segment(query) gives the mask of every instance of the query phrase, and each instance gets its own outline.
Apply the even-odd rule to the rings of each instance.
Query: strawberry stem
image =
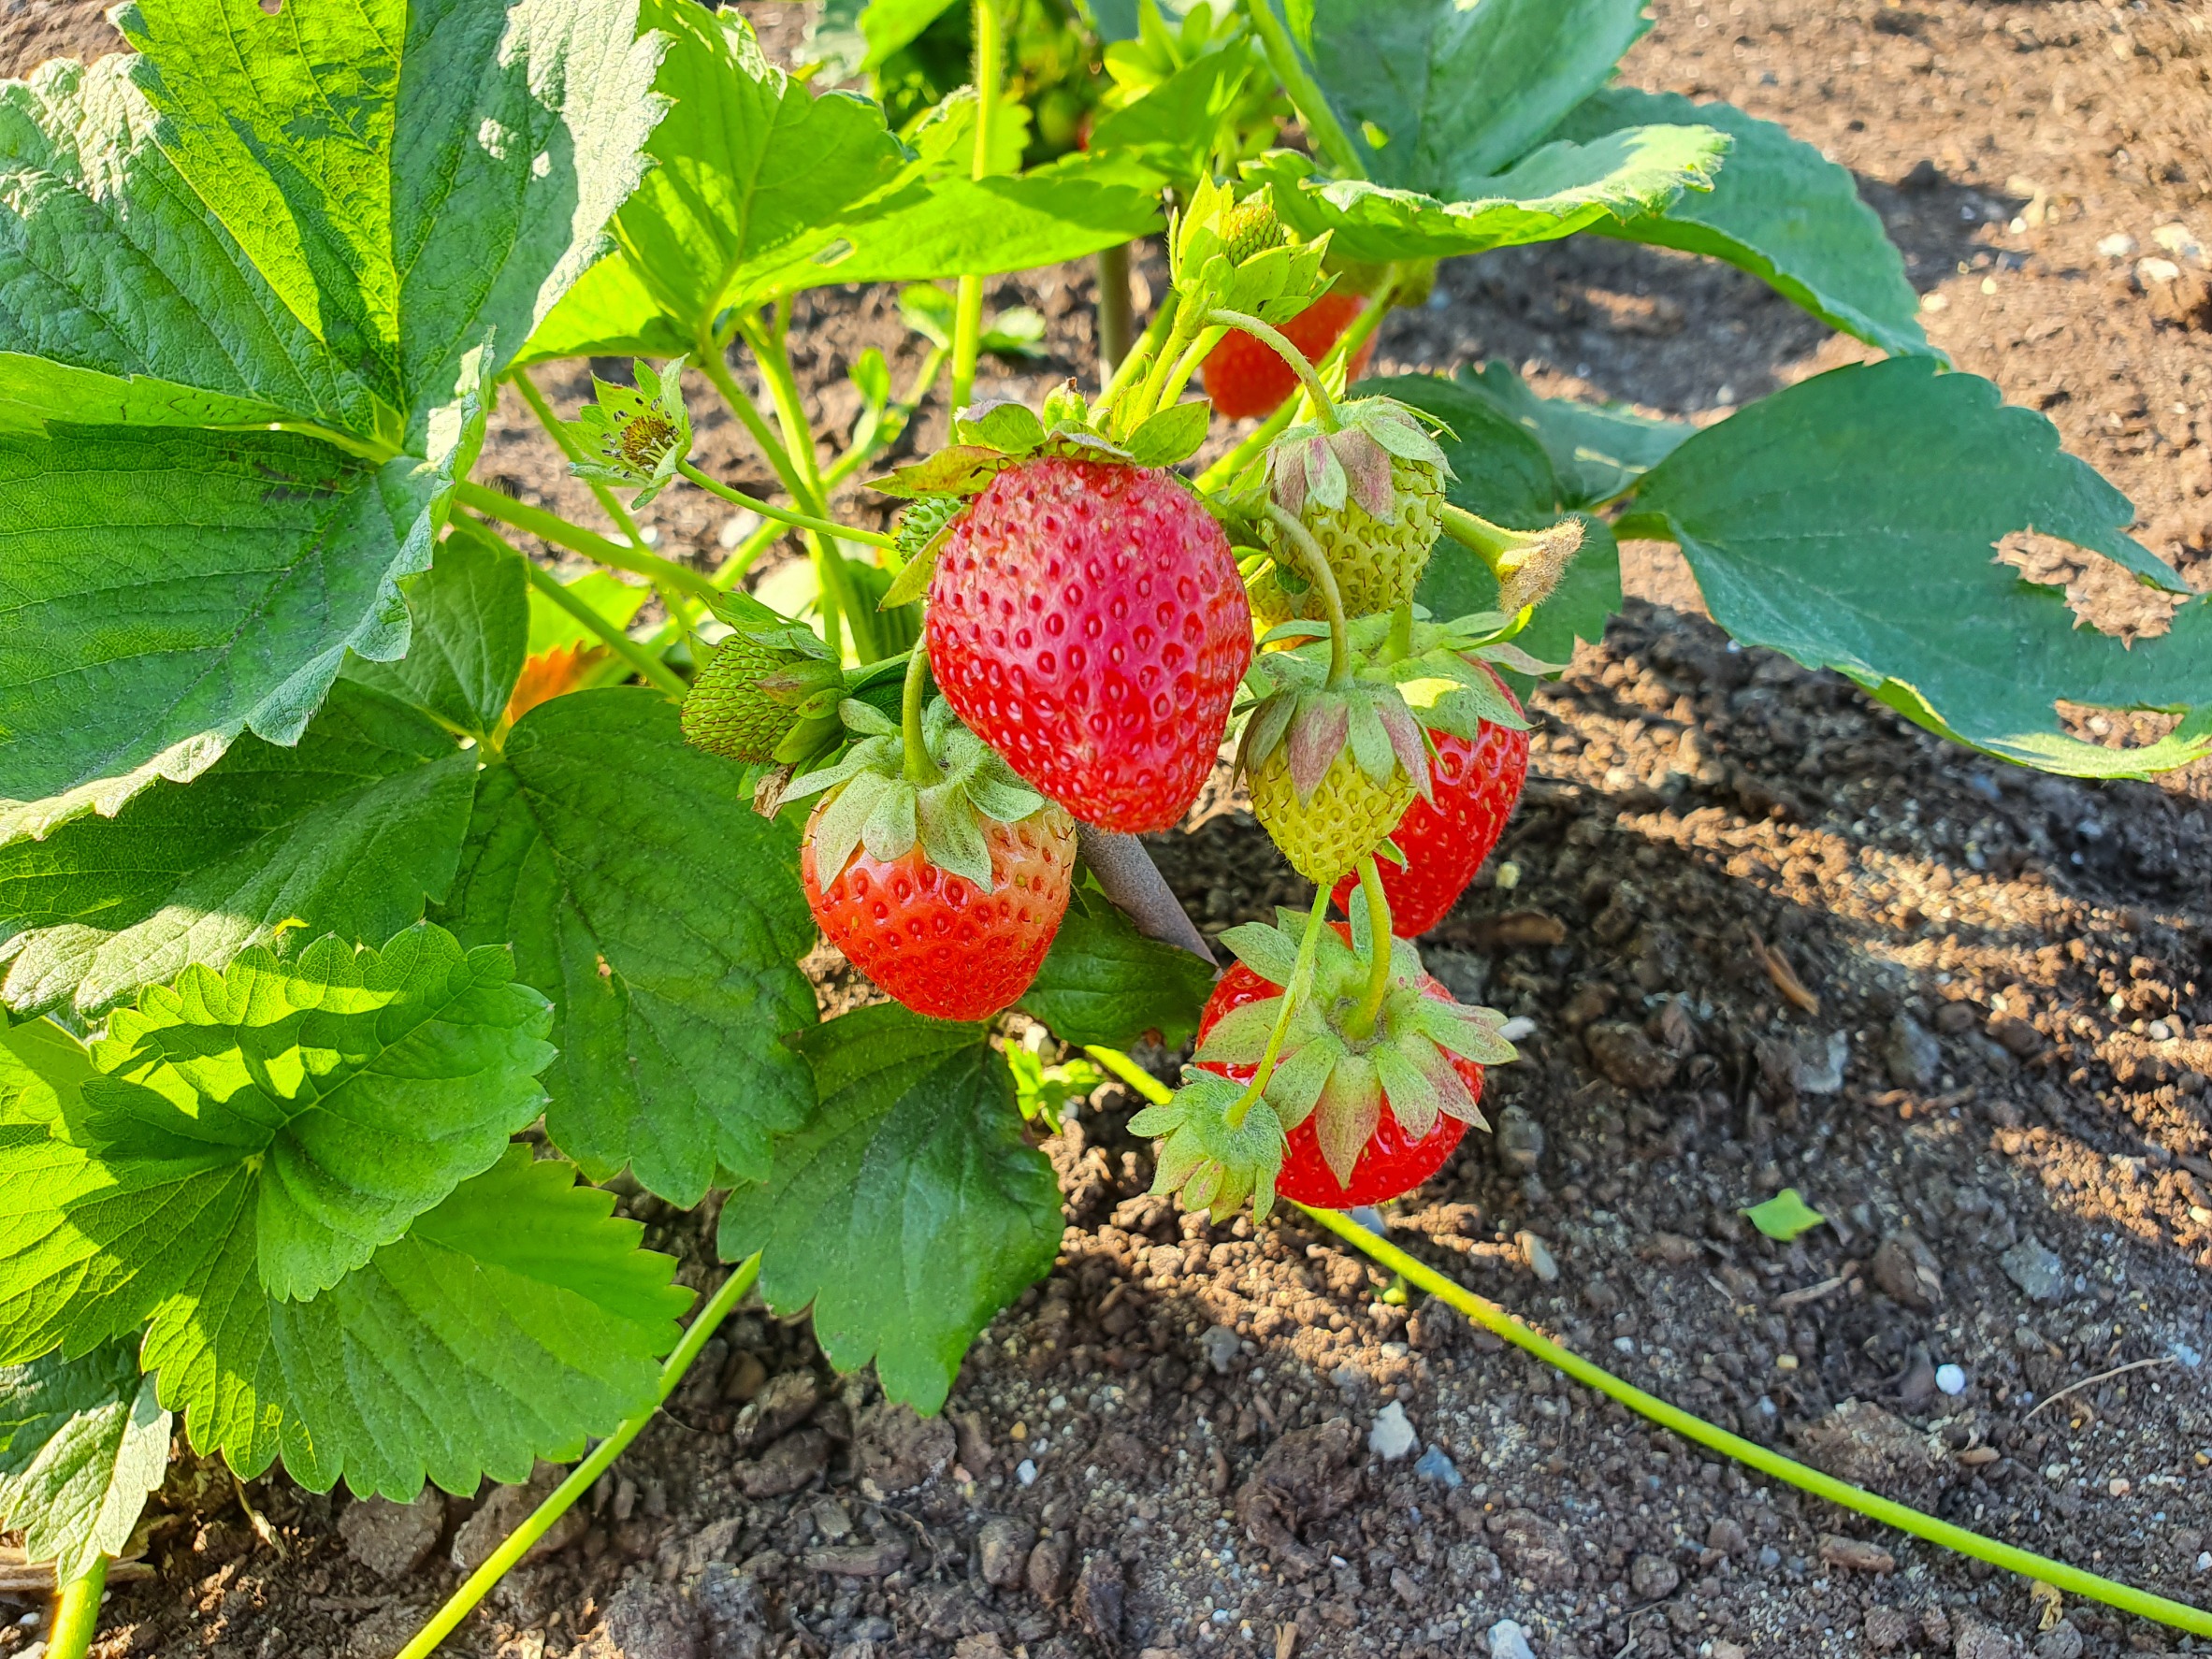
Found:
[[[621,544],[470,480],[459,480],[454,484],[454,499],[459,504],[607,566],[643,576],[658,585],[710,602],[721,593],[699,572],[644,550]]]
[[[1096,406],[1102,411],[1113,411],[1123,397],[1140,386],[1158,359],[1166,340],[1172,336],[1179,306],[1178,295],[1170,289],[1134,348],[1121,358],[1103,386]]]
[[[1303,386],[1281,403],[1253,433],[1224,456],[1204,469],[1194,483],[1202,493],[1216,490],[1239,474],[1255,458],[1262,454],[1297,416]],[[1322,358],[1318,367],[1325,376],[1333,367],[1342,364],[1349,381],[1351,356],[1375,333],[1387,313],[1389,297],[1395,288],[1395,278],[1379,288],[1373,297]]]
[[[1363,1001],[1344,1025],[1344,1034],[1354,1042],[1363,1041],[1373,1035],[1389,988],[1392,965],[1390,905],[1380,878],[1376,858],[1371,852],[1360,860],[1359,879],[1368,916],[1369,976]]]
[[[927,788],[942,781],[943,773],[928,753],[923,736],[921,716],[930,662],[925,645],[918,644],[908,658],[903,685],[902,702],[902,729],[905,779],[918,788]]]
[[[99,1609],[108,1576],[108,1558],[103,1554],[95,1557],[86,1572],[58,1589],[47,1647],[50,1659],[84,1659],[96,1632]]]
[[[977,99],[971,178],[979,181],[992,172],[991,154],[1003,95],[1004,27],[998,0],[976,0],[973,7],[974,78]],[[961,274],[957,285],[952,368],[952,404],[956,413],[970,402],[980,346],[983,296],[981,274]]]
[[[1327,687],[1337,690],[1351,677],[1347,621],[1335,574],[1323,549],[1305,525],[1272,499],[1265,502],[1264,511],[1279,530],[1297,546],[1310,580],[1321,594],[1330,627],[1331,653]]]
[[[1291,985],[1284,988],[1281,1005],[1262,1059],[1249,1085],[1224,1115],[1230,1129],[1241,1128],[1252,1105],[1262,1097],[1272,1077],[1292,1018],[1308,988],[1329,902],[1330,888],[1323,885],[1317,891],[1295,960]]]
[[[1279,330],[1250,314],[1219,308],[1208,312],[1204,320],[1208,326],[1222,326],[1244,332],[1274,350],[1299,378],[1316,406],[1318,422],[1324,432],[1339,431],[1342,422],[1337,403],[1310,359]]]
[[[1413,611],[1412,600],[1409,599],[1394,610],[1382,660],[1398,661],[1410,654],[1412,642]]]
[[[805,512],[771,504],[727,485],[687,460],[678,463],[677,471],[691,483],[732,504],[751,511],[765,518],[798,528],[884,548],[896,548],[896,538],[884,533],[847,526]]]
[[[1448,501],[1441,509],[1441,526],[1446,534],[1478,555],[1501,584],[1509,572],[1503,561],[1506,555],[1525,545],[1529,538],[1491,523]]]

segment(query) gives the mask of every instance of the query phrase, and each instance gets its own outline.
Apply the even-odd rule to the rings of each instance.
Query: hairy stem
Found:
[[[1223,457],[1206,469],[1194,483],[1201,493],[1218,489],[1238,475],[1251,461],[1263,454],[1296,418],[1306,396],[1303,385],[1283,401],[1254,432]],[[1337,364],[1349,365],[1351,356],[1379,328],[1393,284],[1386,283],[1323,357],[1318,367],[1324,376]]]
[[[1101,250],[1096,256],[1098,290],[1096,327],[1100,376],[1110,382],[1131,347],[1135,329],[1130,284],[1130,247],[1126,242]]]
[[[1445,503],[1441,510],[1441,524],[1445,534],[1475,553],[1501,584],[1508,573],[1503,562],[1504,555],[1526,544],[1528,537],[1495,525],[1455,505]]]
[[[54,1603],[52,1622],[46,1647],[47,1659],[84,1659],[97,1630],[98,1615],[108,1571],[108,1557],[99,1554],[83,1575],[59,1587]]]
[[[1267,517],[1298,550],[1308,577],[1321,593],[1330,628],[1331,647],[1328,686],[1340,687],[1350,676],[1348,626],[1336,577],[1323,551],[1306,526],[1278,503],[1269,498],[1263,508]]]
[[[585,459],[584,453],[559,421],[527,369],[515,369],[510,378],[540,424],[571,463]],[[606,484],[594,479],[584,481],[615,528],[634,546],[643,547],[645,543],[632,514]]]
[[[1156,408],[1171,407],[1180,397],[1191,379],[1228,331],[1224,325],[1211,325],[1203,330],[1176,361],[1162,387]]]
[[[702,329],[697,344],[697,363],[769,463],[786,492],[803,505],[808,500],[804,482],[795,459],[767,420],[755,398],[747,393],[730,368],[723,344]]]
[[[896,547],[895,538],[881,532],[843,525],[828,519],[771,504],[727,485],[687,461],[678,462],[678,472],[688,481],[725,500],[783,525],[885,548]]]
[[[1246,9],[1270,65],[1296,109],[1313,148],[1323,155],[1340,177],[1362,180],[1366,176],[1356,151],[1317,82],[1307,69],[1282,20],[1277,14],[1272,0],[1246,0]]]
[[[440,1644],[497,1583],[590,1488],[652,1419],[675,1388],[716,1328],[748,1291],[759,1275],[759,1259],[757,1253],[736,1267],[691,1323],[663,1366],[655,1403],[650,1408],[623,1421],[499,1547],[399,1652],[395,1659],[429,1659]]]
[[[643,678],[679,701],[687,692],[687,684],[662,660],[589,606],[535,561],[524,559],[530,585],[576,621]],[[495,534],[486,527],[479,527],[486,536]]]
[[[718,591],[700,573],[640,548],[621,544],[469,479],[455,483],[454,499],[460,505],[614,569],[624,570],[702,601],[711,602]]]
[[[1310,359],[1280,331],[1257,317],[1218,307],[1206,316],[1207,325],[1233,328],[1248,334],[1277,353],[1297,376],[1316,407],[1317,418],[1324,432],[1335,432],[1341,427],[1341,416],[1334,397]]]
[[[973,0],[974,59],[973,77],[978,98],[971,178],[979,180],[991,174],[991,152],[1003,94],[1002,73],[1004,47],[1000,0]],[[955,411],[969,406],[980,347],[983,296],[981,274],[961,274],[957,286],[952,378],[952,401]]]
[[[1362,858],[1359,865],[1360,888],[1366,906],[1370,957],[1368,981],[1361,1003],[1344,1026],[1345,1034],[1354,1041],[1364,1040],[1373,1034],[1390,985],[1392,963],[1391,909],[1381,881],[1376,857],[1371,853]]]
[[[928,753],[924,739],[922,718],[925,690],[929,674],[929,660],[926,645],[917,645],[908,659],[902,690],[902,731],[905,779],[918,788],[926,788],[941,782],[944,774]]]
[[[1142,1068],[1126,1053],[1104,1046],[1085,1045],[1084,1051],[1122,1082],[1153,1104],[1165,1105],[1173,1101],[1173,1090]]]
[[[1412,644],[1413,603],[1410,599],[1393,612],[1384,650],[1384,659],[1390,661],[1400,660],[1410,653]]]
[[[1204,316],[1178,304],[1167,332],[1159,341],[1143,380],[1125,407],[1119,409],[1117,430],[1122,437],[1133,431],[1159,408],[1161,394],[1171,372],[1186,349],[1206,328]]]
[[[2212,1635],[2212,1614],[1984,1536],[1844,1482],[1717,1427],[1606,1372],[1542,1335],[1498,1306],[1467,1290],[1340,1213],[1298,1206],[1311,1220],[1502,1338],[1523,1349],[1578,1381],[1684,1437],[1814,1495],[1916,1536],[2070,1593],[2194,1634]]]
[[[1262,1097],[1272,1077],[1291,1020],[1307,991],[1330,900],[1329,887],[1318,888],[1294,963],[1291,985],[1284,988],[1280,1009],[1253,1077],[1224,1116],[1231,1129],[1241,1127],[1253,1104]]]

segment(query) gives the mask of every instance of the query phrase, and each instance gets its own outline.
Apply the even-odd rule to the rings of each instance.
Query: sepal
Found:
[[[1154,1194],[1177,1194],[1185,1210],[1206,1210],[1219,1222],[1251,1204],[1255,1220],[1264,1220],[1272,1208],[1284,1149],[1284,1130],[1265,1098],[1252,1102],[1240,1124],[1231,1124],[1228,1114],[1245,1093],[1243,1086],[1217,1075],[1186,1066],[1183,1084],[1167,1104],[1145,1107],[1129,1121],[1132,1132],[1156,1137]]]

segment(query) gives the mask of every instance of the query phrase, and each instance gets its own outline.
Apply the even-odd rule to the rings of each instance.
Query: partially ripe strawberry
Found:
[[[1411,801],[1390,837],[1407,860],[1403,865],[1379,858],[1378,872],[1391,908],[1393,931],[1400,937],[1414,938],[1440,924],[1498,842],[1524,788],[1530,750],[1530,733],[1482,721],[1473,741],[1431,729],[1430,798]],[[1349,877],[1337,887],[1335,902],[1349,913],[1357,881]],[[1520,702],[1499,680],[1496,687],[1518,714]]]
[[[1338,753],[1311,792],[1300,797],[1286,744],[1249,770],[1247,780],[1255,816],[1293,868],[1310,881],[1325,885],[1353,867],[1396,828],[1416,798],[1416,785],[1402,768],[1395,768],[1380,782],[1364,770],[1349,749]]]
[[[816,810],[801,850],[801,876],[807,902],[825,936],[882,989],[918,1014],[953,1020],[981,1020],[1007,1006],[1028,988],[1045,959],[1069,902],[1076,852],[1074,823],[1063,810],[1048,802],[1036,815],[1014,825],[985,819],[981,825],[991,868],[989,888],[933,864],[918,842],[897,858],[876,859],[862,846],[825,887],[819,877],[814,833],[829,805]]]
[[[1016,773],[1081,819],[1132,834],[1169,828],[1190,808],[1211,768],[1252,648],[1249,607],[1226,535],[1188,487],[1168,473],[1130,465],[1048,455],[1005,467],[951,527],[930,581],[927,645],[938,685],[961,720],[1008,761]]]
[[[1272,348],[1240,330],[1226,333],[1203,362],[1203,385],[1217,413],[1232,420],[1271,413],[1298,389],[1296,374]],[[1336,291],[1323,295],[1279,328],[1309,359],[1319,363],[1367,302],[1361,296]],[[1357,347],[1347,370],[1347,383],[1361,378],[1372,355],[1373,336]]]
[[[1410,601],[1442,527],[1447,482],[1454,475],[1443,452],[1409,407],[1394,399],[1373,397],[1340,406],[1342,426],[1329,432],[1315,423],[1289,429],[1269,448],[1268,471],[1274,501],[1302,524],[1327,559],[1348,618],[1388,612]],[[1258,526],[1281,571],[1263,581],[1253,602],[1267,623],[1324,615],[1305,551],[1269,517]]]

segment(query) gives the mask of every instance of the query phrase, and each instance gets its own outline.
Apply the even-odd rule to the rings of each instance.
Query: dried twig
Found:
[[[1778,948],[1770,946],[1756,930],[1750,930],[1750,939],[1753,952],[1772,983],[1786,999],[1809,1016],[1818,1016],[1822,1005],[1819,997],[1804,985]]]
[[[2179,1363],[2174,1356],[2168,1355],[2132,1362],[2080,1380],[2050,1395],[2031,1407],[2021,1421],[2026,1422],[2067,1396],[2119,1376],[2138,1370]]]

